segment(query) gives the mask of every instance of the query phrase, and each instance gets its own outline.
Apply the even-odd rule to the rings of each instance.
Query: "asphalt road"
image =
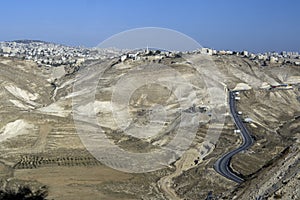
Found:
[[[227,178],[238,183],[241,183],[245,180],[241,178],[241,177],[234,173],[230,167],[229,167],[231,159],[234,155],[243,151],[250,147],[253,143],[253,139],[250,134],[250,133],[247,129],[243,123],[241,118],[240,117],[237,113],[235,96],[234,92],[230,91],[229,94],[229,104],[231,113],[235,123],[237,127],[241,132],[242,141],[242,145],[236,149],[233,150],[229,152],[224,155],[219,159],[217,161],[214,165],[214,168],[218,173]]]

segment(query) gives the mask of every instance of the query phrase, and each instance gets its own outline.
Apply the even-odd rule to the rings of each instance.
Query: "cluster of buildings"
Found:
[[[144,50],[141,50],[124,54],[120,57],[120,61],[123,62],[127,60],[146,60],[156,62],[156,61],[159,62],[163,59],[166,58],[173,58],[177,56],[178,54],[178,52],[172,52],[156,50],[149,50],[148,47]]]
[[[114,57],[118,56],[122,51],[114,49],[83,48],[81,47],[70,47],[41,41],[23,40],[7,42],[0,42],[0,56],[9,57],[15,57],[27,60],[32,60],[40,65],[57,66],[64,65],[72,67],[80,66],[85,60],[93,60]],[[204,48],[191,52],[183,52],[185,53],[215,55],[219,56],[224,55],[234,55],[248,58],[262,65],[268,65],[269,63],[288,64],[292,64],[300,66],[300,56],[298,52],[285,52],[278,53],[274,52],[270,53],[256,54],[245,51],[240,52],[225,50],[216,50],[208,48]],[[120,61],[123,62],[127,60],[139,60],[160,61],[165,58],[173,58],[181,54],[178,52],[171,52],[156,50],[151,50],[147,49],[124,54],[120,57]]]
[[[38,64],[41,65],[58,66],[62,65],[73,66],[78,66],[86,60],[91,60],[95,59],[104,58],[108,56],[113,56],[117,53],[111,49],[102,50],[94,48],[70,47],[41,41],[19,40],[21,41],[5,42],[0,42],[0,56],[9,57],[16,57],[22,59],[28,60],[32,60]]]
[[[282,64],[293,64],[299,66],[300,66],[300,56],[298,52],[288,52],[284,51],[280,53],[274,52],[261,53],[257,54],[251,53],[247,51],[243,51],[239,52],[238,51],[220,50],[218,51],[213,49],[207,48],[202,48],[199,52],[199,53],[211,55],[235,55],[239,56],[246,57],[257,62],[262,62],[263,65],[267,65],[268,63],[275,64],[275,63]]]

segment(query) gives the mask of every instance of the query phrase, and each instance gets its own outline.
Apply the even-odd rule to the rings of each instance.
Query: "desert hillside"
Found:
[[[144,55],[139,59],[128,58],[123,60],[119,57],[101,57],[78,64],[53,66],[13,57],[0,57],[0,176],[2,189],[15,188],[17,184],[27,185],[35,190],[47,187],[48,199],[167,199],[205,199],[211,191],[214,199],[254,199],[261,196],[270,199],[300,199],[299,183],[299,150],[300,134],[299,130],[300,98],[300,68],[292,63],[284,63],[258,62],[246,56],[236,55],[203,55],[198,53],[188,54],[160,55],[151,55]],[[230,168],[246,180],[240,185],[222,176],[214,170],[213,166],[217,159],[227,152],[238,147],[242,141],[240,135],[234,132],[235,126],[229,111],[228,98],[228,90],[240,92],[237,107],[243,119],[250,118],[251,122],[245,123],[255,142],[249,149],[238,154],[231,159]],[[86,149],[87,141],[94,137],[95,141],[102,140],[94,126],[97,121],[101,135],[125,151],[133,155],[171,148],[165,157],[156,158],[146,157],[135,162],[125,157],[119,155],[119,150],[101,142],[101,156],[96,158],[91,152],[98,152],[97,146],[90,145]],[[145,173],[131,173],[142,168],[138,165],[145,166]],[[176,134],[181,131],[195,135]],[[135,82],[129,81],[133,78]]]

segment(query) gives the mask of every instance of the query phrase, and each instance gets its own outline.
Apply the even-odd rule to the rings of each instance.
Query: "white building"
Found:
[[[234,130],[235,135],[237,133],[241,133],[241,130],[237,129],[238,130]]]
[[[123,62],[127,59],[127,55],[122,55],[120,59],[121,59],[121,62]]]
[[[9,54],[11,51],[11,47],[2,47],[3,54],[4,53]]]
[[[269,57],[270,63],[276,63],[278,61],[278,57],[271,56]]]
[[[247,57],[248,57],[249,54],[248,51],[243,51],[242,54],[243,55]]]
[[[251,123],[253,120],[250,118],[246,118],[245,117],[244,122],[249,123]]]
[[[240,100],[240,97],[235,97],[235,100]]]

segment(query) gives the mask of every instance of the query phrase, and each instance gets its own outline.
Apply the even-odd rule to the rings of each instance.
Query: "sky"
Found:
[[[294,0],[196,0],[73,0],[10,0],[0,2],[0,41],[7,41],[19,39],[36,39],[68,45],[92,47],[115,34],[131,29],[145,27],[161,27],[175,30],[190,36],[203,46],[217,49],[234,50],[238,51],[247,50],[252,52],[281,51],[300,51],[300,0]]]

